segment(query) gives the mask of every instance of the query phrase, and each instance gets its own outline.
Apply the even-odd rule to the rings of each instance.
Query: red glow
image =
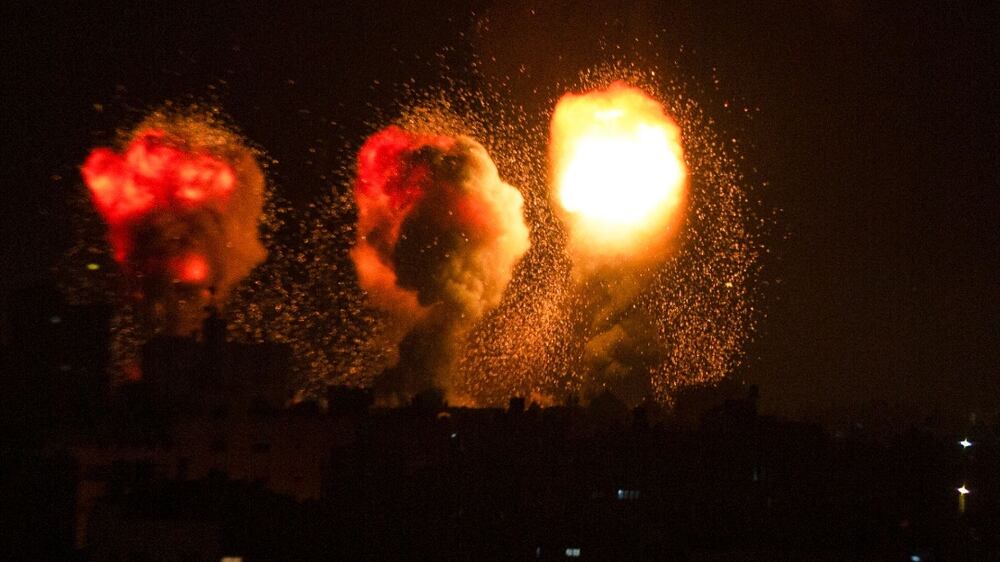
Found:
[[[414,320],[423,313],[414,293],[398,287],[396,273],[388,258],[399,239],[403,223],[407,217],[434,188],[433,153],[439,154],[455,146],[455,138],[410,132],[395,126],[390,126],[370,136],[358,153],[355,192],[359,215],[359,233],[365,241],[354,248],[352,254],[361,284],[376,300]],[[428,149],[426,158],[420,158],[421,150]]]
[[[381,231],[380,237],[394,245],[398,239],[404,219],[426,194],[433,181],[432,160],[415,157],[423,148],[434,148],[438,152],[452,148],[456,142],[453,137],[410,132],[391,125],[368,138],[358,153],[358,170],[355,190],[359,208],[359,224],[363,232]],[[385,284],[391,276],[386,275]]]
[[[225,205],[236,184],[236,173],[228,163],[208,153],[188,150],[167,138],[159,129],[139,132],[122,154],[103,148],[93,150],[82,168],[82,174],[96,206],[101,214],[112,227],[132,220],[155,209],[166,208],[177,210],[191,209],[207,204],[218,206]]]
[[[143,379],[141,367],[136,361],[130,361],[122,366],[122,372],[126,380],[130,382],[139,382]]]
[[[392,209],[404,212],[419,200],[423,193],[425,185],[431,180],[429,164],[401,166],[403,154],[416,150],[423,146],[431,146],[446,150],[455,144],[454,137],[412,133],[395,126],[391,126],[369,137],[358,153],[358,175],[356,190],[365,196],[372,198],[389,197]]]
[[[177,281],[188,283],[200,283],[206,280],[209,274],[209,265],[205,257],[199,254],[187,254],[177,259],[172,265],[171,269]]]

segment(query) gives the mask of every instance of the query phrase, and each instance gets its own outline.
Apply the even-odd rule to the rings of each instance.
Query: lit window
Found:
[[[638,499],[640,495],[640,491],[636,490],[618,489],[616,495],[618,500],[633,500]]]
[[[243,562],[243,558],[239,556],[225,556],[221,558],[220,562]]]
[[[565,553],[566,557],[580,557],[581,552],[581,548],[566,548]]]

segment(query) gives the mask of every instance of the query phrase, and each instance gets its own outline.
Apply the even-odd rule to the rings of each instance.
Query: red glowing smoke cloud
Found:
[[[257,224],[263,204],[263,175],[251,153],[231,135],[193,118],[152,117],[149,125],[140,126],[120,153],[104,147],[93,150],[80,170],[95,207],[106,223],[114,257],[133,285],[133,293],[150,306],[166,331],[183,332],[196,329],[204,306],[213,301],[221,305],[230,289],[264,258],[265,252],[257,237]]]
[[[181,213],[193,211],[200,207],[210,207],[222,213],[236,184],[236,173],[229,164],[207,153],[193,153],[171,144],[162,130],[144,130],[137,135],[121,155],[105,147],[93,150],[82,167],[82,173],[96,207],[108,224],[115,258],[121,264],[126,264],[131,248],[130,225],[139,221],[150,212],[166,210]]]
[[[374,305],[390,314],[400,346],[400,364],[383,376],[383,384],[389,391],[404,395],[432,388],[452,392],[457,349],[468,329],[487,311],[497,305],[511,277],[513,267],[528,248],[528,231],[523,218],[521,193],[501,180],[494,163],[480,144],[469,138],[415,133],[391,126],[370,137],[359,152],[355,195],[358,206],[358,239],[352,255],[361,285]]]

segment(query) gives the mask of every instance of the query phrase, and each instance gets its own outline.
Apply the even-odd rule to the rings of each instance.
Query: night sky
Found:
[[[760,385],[765,407],[788,411],[837,407],[881,399],[955,411],[996,404],[1000,396],[1000,134],[997,15],[983,3],[934,1],[891,10],[849,0],[788,5],[693,2],[528,3],[372,2],[301,10],[168,5],[123,9],[4,7],[3,54],[6,109],[3,113],[3,294],[41,279],[71,242],[74,230],[68,197],[81,189],[77,168],[92,146],[112,142],[116,127],[138,123],[145,111],[167,101],[205,101],[219,105],[251,140],[276,161],[269,172],[280,194],[302,207],[330,189],[334,173],[377,116],[373,108],[391,112],[401,84],[412,79],[415,87],[441,85],[442,59],[458,81],[507,77],[513,97],[527,109],[544,111],[555,84],[618,52],[635,60],[659,58],[687,72],[692,94],[742,142],[749,167],[757,169],[752,195],[770,221],[764,238],[771,251],[763,260],[761,300],[767,315],[739,375]],[[753,108],[752,119],[725,118],[721,102]],[[483,63],[479,78],[462,69],[476,55]]]

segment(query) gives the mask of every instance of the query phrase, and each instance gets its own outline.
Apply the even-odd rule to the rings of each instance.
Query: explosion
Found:
[[[274,194],[263,214],[263,176],[246,144],[207,114],[180,117],[158,112],[124,138],[119,151],[97,150],[84,167],[91,202],[103,219],[122,277],[101,266],[103,228],[88,209],[81,212],[81,238],[60,273],[76,303],[117,297],[120,279],[135,299],[120,307],[111,349],[124,375],[153,325],[136,321],[150,317],[162,330],[184,335],[197,328],[206,304],[227,302],[230,336],[245,341],[277,341],[292,346],[301,392],[321,398],[328,383],[374,387],[383,404],[399,403],[424,390],[443,389],[452,402],[502,405],[514,394],[552,405],[573,394],[586,398],[608,389],[631,404],[649,397],[668,402],[684,386],[714,383],[733,372],[762,312],[755,299],[761,220],[753,214],[736,137],[718,135],[717,115],[691,95],[680,68],[651,70],[617,62],[581,72],[578,81],[559,90],[577,93],[539,100],[555,112],[517,105],[501,80],[483,81],[474,89],[419,90],[406,87],[397,125],[371,136],[360,152],[343,152],[335,191],[301,212]],[[255,268],[265,254],[257,237],[264,236],[271,259]]]
[[[560,206],[569,231],[568,250],[573,263],[574,277],[583,306],[582,331],[585,341],[580,359],[585,375],[584,393],[592,396],[607,389],[634,405],[652,394],[651,376],[665,356],[664,343],[657,340],[654,318],[635,301],[651,281],[652,266],[661,264],[680,223],[687,179],[678,126],[666,115],[661,105],[640,90],[616,81],[606,89],[562,96],[555,109],[550,128],[550,160],[553,198]]]
[[[197,330],[206,306],[223,304],[230,290],[266,257],[257,235],[257,223],[263,207],[264,177],[251,153],[230,134],[192,118],[172,118],[156,115],[135,129],[122,154],[103,147],[93,150],[81,168],[92,202],[107,225],[114,258],[127,276],[133,294],[159,329],[172,334],[186,334]]]
[[[550,131],[550,162],[554,196],[570,225],[571,245],[576,253],[607,255],[612,254],[661,253],[678,222],[685,191],[687,173],[680,141],[680,128],[665,114],[661,105],[641,91],[617,81],[606,89],[579,95],[567,94],[560,99],[553,114]]]
[[[516,264],[529,247],[528,232],[522,213],[523,200],[519,191],[501,180],[496,167],[484,148],[469,137],[413,133],[394,126],[370,136],[358,154],[355,196],[358,208],[357,242],[352,253],[360,284],[368,293],[372,304],[389,314],[398,344],[399,362],[381,375],[375,385],[385,401],[401,401],[417,393],[434,389],[444,392],[451,401],[469,401],[469,397],[457,395],[456,378],[461,347],[470,329],[487,312],[498,305]]]

